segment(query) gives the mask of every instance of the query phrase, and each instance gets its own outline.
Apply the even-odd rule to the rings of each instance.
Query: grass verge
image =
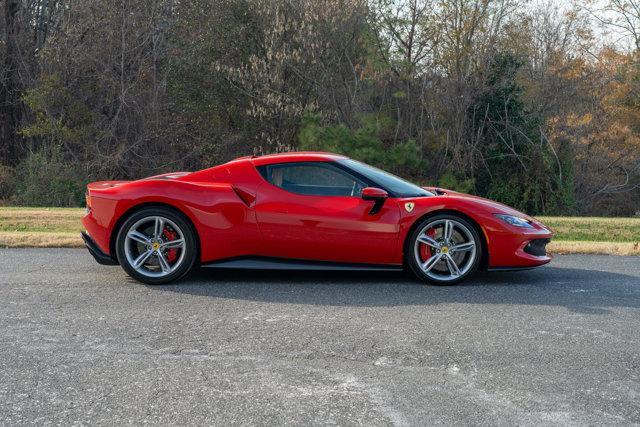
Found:
[[[563,254],[576,253],[631,255],[640,255],[640,218],[559,217],[538,217],[541,221],[553,229],[556,235],[549,247],[550,252]],[[78,233],[83,230],[80,220],[84,213],[84,209],[76,208],[44,208],[0,207],[0,247],[82,247],[83,243]]]
[[[633,255],[640,256],[640,243],[622,242],[600,242],[578,241],[571,241],[553,240],[548,246],[549,252],[556,254],[601,254],[624,255]]]
[[[13,207],[0,207],[0,247],[82,247],[83,243],[79,234],[83,229],[80,220],[84,214],[84,209],[76,208],[35,208]]]

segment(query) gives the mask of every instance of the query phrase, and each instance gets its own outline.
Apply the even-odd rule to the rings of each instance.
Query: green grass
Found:
[[[640,242],[640,218],[613,218],[591,217],[538,217],[538,219],[551,228],[555,234],[554,240],[561,241],[607,242],[624,242],[635,243]]]

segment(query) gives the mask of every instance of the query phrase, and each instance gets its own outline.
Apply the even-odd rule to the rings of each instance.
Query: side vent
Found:
[[[234,186],[232,186],[232,188],[236,194],[242,201],[247,207],[250,207],[254,201],[255,201],[256,197],[250,193]]]

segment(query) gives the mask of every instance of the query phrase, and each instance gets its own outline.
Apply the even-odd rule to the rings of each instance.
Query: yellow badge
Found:
[[[408,202],[404,205],[407,212],[412,212],[413,208],[414,210],[415,203],[413,202]]]

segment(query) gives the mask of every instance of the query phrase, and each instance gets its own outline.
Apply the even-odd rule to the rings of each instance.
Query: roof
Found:
[[[345,156],[331,153],[321,152],[304,152],[293,152],[273,154],[250,158],[254,165],[258,166],[263,165],[277,163],[301,162],[308,161],[313,161],[328,162],[346,158]]]

